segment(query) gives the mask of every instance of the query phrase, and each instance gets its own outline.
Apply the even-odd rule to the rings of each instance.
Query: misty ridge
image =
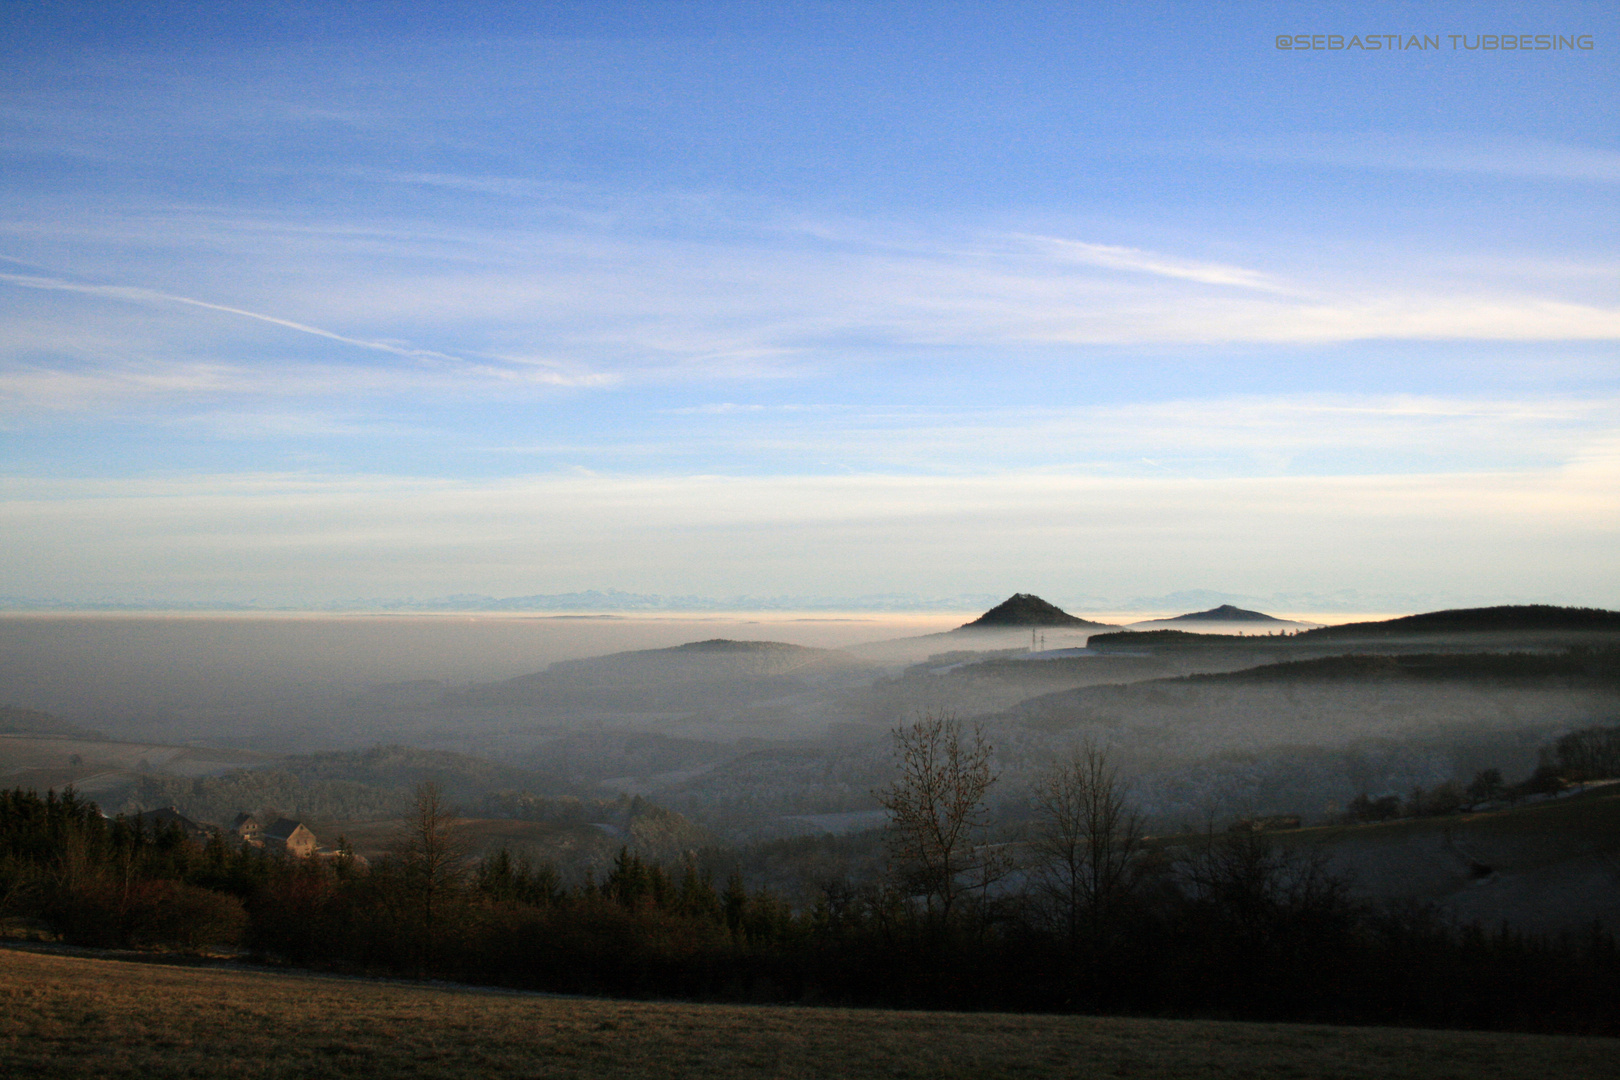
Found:
[[[0,675],[0,787],[73,788],[111,812],[137,813],[171,805],[201,821],[224,822],[237,812],[306,818],[324,838],[381,838],[423,781],[436,782],[465,817],[487,823],[486,841],[576,874],[604,872],[621,846],[658,859],[703,852],[792,894],[807,895],[830,874],[872,881],[880,874],[885,813],[877,795],[894,776],[893,730],[924,716],[951,714],[991,746],[996,781],[985,797],[991,839],[1020,843],[1044,768],[1077,745],[1103,746],[1126,777],[1132,806],[1150,832],[1167,836],[1262,819],[1339,828],[1365,804],[1421,808],[1434,792],[1459,792],[1488,771],[1513,781],[1533,775],[1561,736],[1620,721],[1620,613],[1524,606],[1437,613],[1327,628],[1227,606],[1126,628],[1077,617],[1029,594],[1020,594],[952,630],[861,640],[879,624],[565,620],[476,624],[466,621],[167,620],[139,617],[0,621],[8,658]],[[1519,884],[1500,910],[1524,913],[1539,894]],[[562,657],[524,671],[538,641]],[[821,642],[801,645],[759,636],[784,629]],[[426,670],[434,676],[361,680],[353,672],[408,676]]]

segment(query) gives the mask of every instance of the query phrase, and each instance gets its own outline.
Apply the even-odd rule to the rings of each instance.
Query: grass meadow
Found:
[[[1545,1078],[1612,1078],[1620,1040],[1512,1034],[1034,1015],[934,1013],[660,1003],[565,998],[253,971],[178,966],[0,949],[0,1075],[20,1077],[239,1078],[407,1077],[412,1078],[813,1078],[1236,1077]]]

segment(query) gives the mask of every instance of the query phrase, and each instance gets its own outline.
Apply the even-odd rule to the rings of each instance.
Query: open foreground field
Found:
[[[961,1014],[677,1004],[571,999],[260,972],[178,967],[0,949],[0,1075],[23,1077],[309,1078],[367,1076],[456,1078],[863,1077],[1211,1077],[1582,1078],[1612,1077],[1620,1046],[1616,1040],[1484,1033],[993,1014]]]

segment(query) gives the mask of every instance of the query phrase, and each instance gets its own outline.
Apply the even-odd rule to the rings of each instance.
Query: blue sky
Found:
[[[308,604],[354,596],[562,593],[591,588],[717,596],[951,595],[1029,590],[1093,608],[1184,589],[1376,609],[1532,599],[1620,606],[1620,16],[1611,5],[692,4],[216,5],[9,4],[0,13],[0,370],[0,595]],[[1430,35],[1440,49],[1279,51],[1278,34]],[[1592,49],[1468,50],[1449,35],[1590,35]]]

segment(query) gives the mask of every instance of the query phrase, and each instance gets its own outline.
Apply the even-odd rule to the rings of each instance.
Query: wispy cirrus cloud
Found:
[[[1073,406],[963,407],[789,403],[770,406],[724,402],[670,409],[655,441],[575,437],[570,443],[514,443],[497,446],[499,453],[596,461],[621,470],[700,462],[720,471],[841,473],[900,470],[913,475],[982,475],[1012,468],[1095,476],[1157,473],[1182,476],[1305,475],[1535,469],[1575,460],[1620,428],[1620,398],[1499,399],[1403,395],[1297,395],[1239,396]]]
[[[451,373],[433,370],[402,372],[374,367],[288,362],[272,366],[198,362],[144,360],[107,362],[80,371],[22,364],[0,372],[0,412],[38,420],[41,412],[104,409],[183,403],[195,408],[220,399],[245,398],[287,401],[312,398],[391,397],[403,394],[490,395],[515,386],[602,386],[616,381],[616,376],[600,372],[575,380],[544,367],[527,371],[520,363],[473,365]]]
[[[1213,285],[1225,285],[1272,292],[1283,291],[1282,287],[1264,274],[1239,267],[1184,259],[1127,247],[1105,245],[1055,237],[1013,234],[1012,239],[1049,254],[1057,260],[1099,267],[1147,274]]]
[[[619,377],[612,373],[591,370],[576,362],[532,356],[458,356],[397,341],[362,338],[254,310],[137,286],[80,282],[52,276],[0,271],[0,282],[26,289],[110,299],[134,304],[215,312],[365,350],[417,362],[405,372],[352,365],[278,362],[272,365],[219,361],[161,361],[108,357],[115,339],[107,332],[94,337],[95,364],[72,369],[25,362],[0,371],[0,398],[20,407],[61,409],[100,402],[177,396],[246,394],[292,396],[345,391],[400,391],[411,387],[482,381],[497,385],[523,384],[562,387],[611,386]],[[73,350],[76,335],[56,333],[40,338],[35,339],[56,351]],[[26,336],[8,343],[13,350],[28,340]]]
[[[109,221],[88,235],[82,220],[61,238],[62,258],[93,248],[99,284],[60,272],[6,273],[0,281],[12,286],[216,313],[422,364],[503,365],[512,357],[546,357],[527,366],[558,385],[601,385],[617,377],[753,377],[777,375],[797,364],[834,365],[849,344],[944,347],[1262,343],[1307,345],[1362,340],[1595,341],[1620,339],[1620,308],[1612,294],[1613,273],[1546,272],[1506,260],[1472,266],[1443,252],[1425,257],[1447,272],[1425,274],[1422,258],[1374,268],[1323,264],[1279,272],[1260,249],[1250,265],[1052,232],[909,228],[843,219],[821,228],[801,215],[787,228],[756,213],[716,217],[712,200],[700,211],[712,227],[706,235],[671,234],[667,205],[645,219],[621,207],[609,225],[576,223],[503,228],[398,219],[334,220],[177,211],[146,220]],[[119,267],[161,256],[169,279],[197,283],[189,290],[115,284]],[[49,223],[12,231],[38,248]]]
[[[1403,172],[1438,172],[1526,180],[1607,183],[1620,182],[1620,151],[1605,147],[1531,138],[1484,138],[1466,131],[1413,134],[1360,131],[1295,132],[1285,140],[1237,136],[1218,139],[1190,139],[1139,141],[1132,145],[1147,154],[1220,158],[1286,165],[1302,165]]]
[[[78,216],[53,243],[50,205],[4,227],[33,260],[0,273],[0,306],[15,313],[0,349],[0,392],[14,414],[250,397],[289,400],[326,394],[498,400],[518,389],[596,389],[830,377],[887,368],[896,381],[913,377],[905,357],[924,350],[945,358],[1060,354],[1064,349],[1258,346],[1308,348],[1350,342],[1620,342],[1613,273],[1538,272],[1507,260],[1471,267],[1442,252],[1446,274],[1428,273],[1420,259],[1392,269],[1334,265],[1274,269],[1275,254],[1255,248],[1252,260],[1214,259],[1168,247],[1100,242],[1078,230],[933,228],[854,218],[772,217],[753,206],[729,215],[722,200],[697,200],[707,232],[669,230],[679,199],[638,217],[627,201],[613,209],[612,224],[554,219],[498,229],[459,219],[425,222],[410,216],[341,217],[187,207]],[[27,293],[83,300],[84,310],[31,308],[20,299]],[[126,269],[161,264],[165,288],[129,283]]]

